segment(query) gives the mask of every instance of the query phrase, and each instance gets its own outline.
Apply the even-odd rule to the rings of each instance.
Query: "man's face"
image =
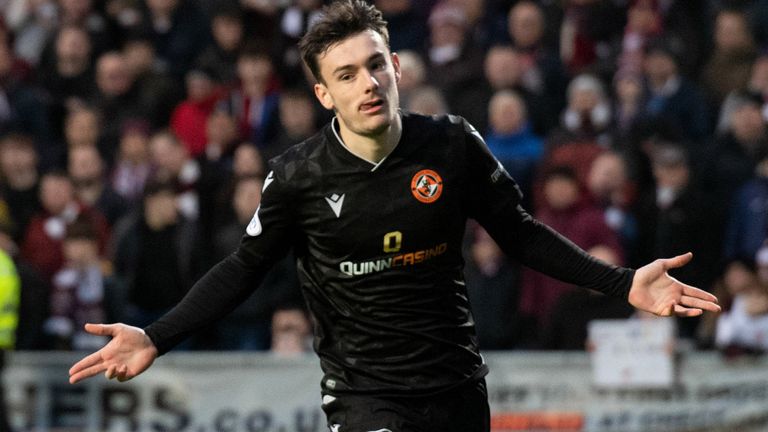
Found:
[[[50,213],[55,215],[60,214],[73,199],[73,192],[71,182],[65,178],[54,176],[43,177],[40,188],[40,200],[43,208]]]
[[[484,63],[484,70],[486,79],[494,89],[499,89],[515,87],[520,81],[523,73],[522,64],[522,60],[518,54],[514,50],[506,48],[497,47],[491,49],[486,56]]]
[[[397,90],[397,83],[400,77],[399,59],[387,47],[381,35],[373,31],[366,31],[350,37],[333,46],[317,58],[322,82],[315,85],[315,94],[322,105],[327,109],[332,109],[336,111],[341,127],[355,134],[370,137],[378,136],[387,131],[398,115],[399,97]]]
[[[75,148],[70,150],[68,165],[68,172],[75,182],[85,182],[99,180],[102,174],[102,161],[97,150],[92,146]]]
[[[119,96],[124,94],[130,89],[131,83],[131,77],[125,61],[122,56],[108,54],[100,58],[97,66],[96,79],[97,86],[101,92],[108,96]]]
[[[540,9],[532,2],[522,2],[511,9],[508,18],[508,31],[516,46],[523,48],[529,48],[534,46],[539,43],[543,34],[543,17]]]

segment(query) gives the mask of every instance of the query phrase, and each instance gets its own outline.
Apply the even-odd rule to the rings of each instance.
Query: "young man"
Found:
[[[484,379],[487,369],[478,350],[462,274],[461,243],[467,218],[476,218],[509,255],[536,269],[576,284],[628,299],[635,307],[662,315],[692,316],[719,309],[715,297],[668,277],[666,270],[686,264],[691,255],[656,261],[636,271],[600,263],[551,230],[535,221],[519,205],[519,188],[488,151],[477,132],[459,117],[430,118],[399,112],[396,83],[400,75],[399,58],[388,49],[388,34],[379,12],[361,0],[343,0],[330,5],[300,43],[304,58],[317,79],[315,94],[325,108],[334,110],[337,116],[321,132],[272,161],[272,170],[265,182],[262,201],[237,251],[209,271],[176,308],[144,330],[119,324],[86,326],[89,331],[114,338],[103,348],[72,366],[69,380],[74,383],[99,373],[123,381],[142,373],[156,359],[197,328],[223,316],[252,291],[271,264],[293,247],[305,297],[315,323],[315,345],[324,373],[322,382],[323,404],[332,431],[488,431],[490,418]]]

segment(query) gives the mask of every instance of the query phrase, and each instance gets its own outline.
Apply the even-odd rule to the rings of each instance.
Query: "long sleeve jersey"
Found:
[[[271,161],[272,170],[266,179],[261,203],[237,250],[203,277],[177,307],[145,330],[162,354],[198,327],[222,317],[254,290],[264,273],[292,247],[294,251],[303,293],[314,323],[314,346],[324,372],[322,390],[329,393],[414,395],[438,392],[488,373],[479,352],[463,274],[462,242],[468,217],[481,223],[509,256],[541,272],[578,285],[626,299],[634,272],[629,269],[614,267],[595,260],[572,243],[530,216],[520,205],[520,189],[488,150],[479,134],[463,119],[453,116],[431,117],[402,113],[402,137],[392,152],[376,165],[357,157],[344,146],[334,120],[316,135]]]

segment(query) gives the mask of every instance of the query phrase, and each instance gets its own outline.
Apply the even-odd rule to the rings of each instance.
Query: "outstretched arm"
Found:
[[[69,381],[73,384],[103,372],[108,379],[116,378],[120,381],[126,381],[140,374],[150,366],[158,355],[158,351],[150,339],[142,329],[122,324],[85,324],[85,330],[92,334],[112,337],[111,341],[98,351],[87,356],[74,365],[69,371]]]
[[[682,283],[669,275],[668,270],[681,267],[689,262],[693,255],[689,253],[666,259],[658,259],[636,270],[629,293],[628,301],[631,305],[641,310],[661,316],[670,316],[674,315],[688,317],[701,315],[704,311],[719,312],[721,308],[717,303],[717,298],[713,295],[702,290]]]

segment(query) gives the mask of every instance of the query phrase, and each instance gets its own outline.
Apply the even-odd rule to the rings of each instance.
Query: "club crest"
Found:
[[[411,191],[414,197],[419,201],[423,203],[431,203],[437,200],[441,195],[443,187],[443,181],[439,174],[432,170],[427,169],[417,172],[413,177],[411,183]]]

